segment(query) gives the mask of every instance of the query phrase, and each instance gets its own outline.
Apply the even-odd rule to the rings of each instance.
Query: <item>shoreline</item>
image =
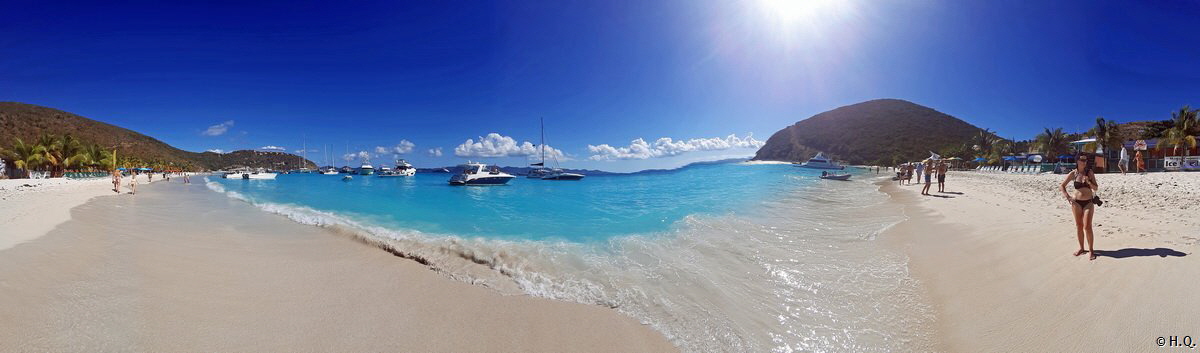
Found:
[[[95,198],[69,210],[71,218],[41,236],[0,252],[0,302],[13,303],[0,308],[0,333],[0,350],[119,350],[171,351],[180,349],[226,351],[253,347],[257,350],[307,350],[371,351],[394,350],[449,351],[678,351],[663,335],[648,326],[608,308],[519,295],[505,295],[495,290],[450,279],[414,261],[402,260],[378,247],[260,211],[248,204],[212,192],[195,179],[191,187],[156,182],[134,196]]]
[[[99,196],[117,195],[109,186],[112,181],[108,178],[101,178],[82,180],[74,180],[62,178],[50,179],[0,179],[0,224],[6,225],[0,229],[0,250],[9,249],[19,244],[39,238],[52,230],[59,225],[71,219],[71,209],[84,204]],[[120,195],[129,193],[128,177],[124,177]],[[145,174],[139,177],[139,186],[147,186]],[[161,182],[160,178],[153,183]]]
[[[1107,203],[1096,210],[1095,227],[1096,261],[1070,255],[1078,246],[1069,209],[1055,188],[1063,175],[1020,175],[950,172],[945,193],[937,197],[920,197],[916,186],[900,186],[889,180],[879,187],[909,218],[885,232],[889,245],[909,256],[912,276],[919,281],[936,315],[937,346],[943,351],[1144,351],[1158,348],[1155,339],[1161,336],[1194,334],[1186,330],[1200,326],[1200,310],[1182,299],[1200,291],[1200,284],[1190,279],[1200,276],[1199,220],[1187,217],[1187,209],[1153,206],[1185,201],[1200,184],[1200,174],[1170,173],[1149,176],[1108,174],[1099,175],[1100,193]],[[1173,195],[1162,200],[1161,192]],[[1160,190],[1169,183],[1172,189]]]

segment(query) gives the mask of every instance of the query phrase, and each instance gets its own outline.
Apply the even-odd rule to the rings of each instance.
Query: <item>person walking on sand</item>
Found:
[[[921,183],[920,178],[926,169],[926,166],[924,162],[920,163],[918,163],[915,167],[917,180],[919,185]]]
[[[930,195],[929,190],[931,186],[931,178],[933,171],[933,164],[932,160],[927,160],[921,164],[924,172],[924,183],[921,194],[924,195]]]
[[[938,193],[945,193],[945,184],[946,174],[948,170],[948,165],[943,161],[938,164],[937,169],[937,175]]]
[[[1120,170],[1122,175],[1125,175],[1127,171],[1129,163],[1129,155],[1126,148],[1122,145],[1119,156],[1119,161],[1118,166]]]
[[[131,176],[131,183],[130,181],[131,193],[129,194],[136,194],[137,179],[137,175],[135,174]]]
[[[114,169],[112,172],[113,191],[118,194],[120,193],[119,188],[120,188],[122,176],[119,170]]]
[[[1076,160],[1076,169],[1069,173],[1059,186],[1064,198],[1069,202],[1075,222],[1079,247],[1073,256],[1078,256],[1090,251],[1090,260],[1095,260],[1097,256],[1094,247],[1094,237],[1092,227],[1092,222],[1095,206],[1098,199],[1094,196],[1099,187],[1091,167],[1091,158],[1090,154],[1082,153]],[[1067,185],[1072,182],[1075,190],[1075,196],[1070,195],[1066,189]],[[1085,235],[1086,236],[1088,251],[1084,250]]]
[[[1142,151],[1138,150],[1135,154],[1135,164],[1137,169],[1137,173],[1141,174],[1145,172],[1145,163],[1143,157]]]

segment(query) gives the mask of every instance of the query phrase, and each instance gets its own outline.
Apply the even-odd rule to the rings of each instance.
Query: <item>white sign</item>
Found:
[[[1164,169],[1171,171],[1176,171],[1180,170],[1181,162],[1182,157],[1176,156],[1169,156],[1164,158]]]

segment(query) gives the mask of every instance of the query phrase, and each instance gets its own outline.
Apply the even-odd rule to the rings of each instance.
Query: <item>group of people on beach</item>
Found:
[[[113,187],[112,191],[118,194],[121,193],[120,188],[122,183],[123,175],[119,170],[113,170],[111,175]],[[130,175],[129,186],[131,190],[130,194],[136,194],[137,190],[137,179],[138,173],[134,172]],[[186,184],[190,184],[190,175],[187,173],[182,173],[183,183]],[[165,181],[169,182],[170,180],[171,173],[163,172],[162,177]],[[152,182],[154,173],[144,173],[147,174],[148,182]]]
[[[938,192],[945,192],[945,183],[946,177],[949,167],[945,161],[940,160],[927,159],[919,163],[906,163],[896,167],[897,179],[900,185],[910,185],[914,174],[918,179],[919,185],[923,176],[924,184],[921,193],[923,195],[931,195],[929,191],[931,187],[933,178],[937,180]]]
[[[1119,156],[1118,169],[1121,171],[1122,175],[1126,174],[1129,168],[1130,161],[1130,157],[1126,148],[1122,146]],[[1145,161],[1141,150],[1136,150],[1133,158],[1136,168],[1135,173],[1144,174],[1146,171]]]

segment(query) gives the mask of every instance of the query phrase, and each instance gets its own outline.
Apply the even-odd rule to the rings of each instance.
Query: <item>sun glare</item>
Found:
[[[852,15],[855,10],[853,0],[758,0],[760,10],[768,21],[778,29],[781,33],[790,37],[802,31],[812,35],[831,28],[827,27],[837,25],[846,18]]]

